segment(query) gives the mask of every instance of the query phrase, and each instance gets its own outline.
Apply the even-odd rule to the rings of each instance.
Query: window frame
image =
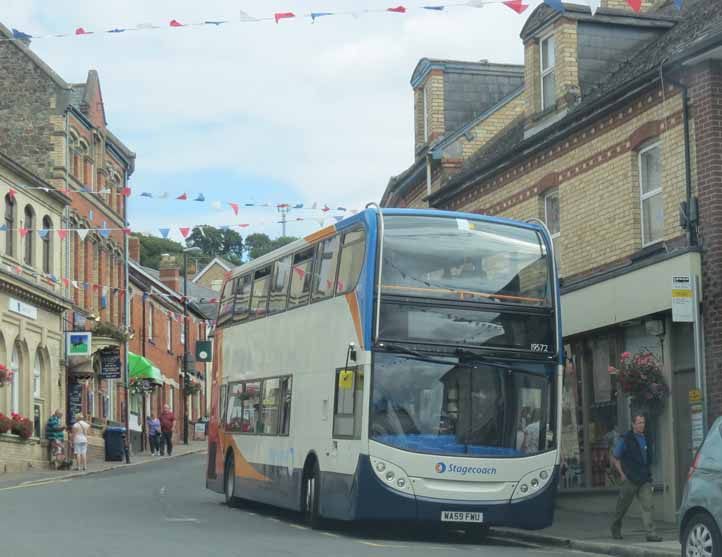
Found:
[[[304,248],[293,253],[291,273],[291,278],[289,282],[288,297],[286,306],[287,310],[291,310],[309,305],[311,303],[313,290],[313,274],[315,271],[315,267],[318,249],[318,244],[313,244],[315,245],[304,247]],[[307,300],[292,306],[290,306],[291,300],[290,294],[292,289],[294,270],[298,264],[295,257],[309,251],[313,252],[312,253],[310,258],[311,263],[310,270],[305,272],[311,274]],[[300,263],[306,263],[309,259],[305,259]],[[305,277],[301,280],[305,280]]]
[[[36,213],[32,205],[25,204],[23,216],[24,216],[23,227],[27,229],[27,233],[25,236],[23,246],[23,262],[29,266],[33,266],[35,261],[35,252],[34,239],[36,219]]]
[[[42,268],[43,272],[50,274],[52,270],[52,239],[53,225],[52,220],[49,215],[45,215],[42,220],[42,229],[46,232],[45,236],[41,238],[42,254]]]
[[[364,406],[363,401],[365,386],[365,371],[363,365],[355,365],[335,369],[334,374],[334,398],[332,424],[332,439],[337,439],[356,440],[361,439],[364,421],[363,416]],[[339,393],[339,384],[340,376],[342,371],[354,371],[354,382],[352,390],[352,409],[351,413],[338,413]],[[353,417],[353,435],[342,435],[336,433],[336,416]],[[357,391],[361,390],[361,402],[357,405]],[[358,376],[359,372],[363,372],[363,378],[359,387]],[[360,412],[357,425],[357,411]],[[355,432],[358,428],[358,433]]]
[[[354,292],[357,287],[365,265],[368,246],[366,227],[360,226],[345,231],[341,236],[341,242],[339,247],[340,251],[338,259],[338,266],[336,274],[335,289],[335,296],[348,294]],[[345,289],[339,289],[339,276],[343,255],[347,248],[353,247],[362,243],[364,248],[361,258],[361,269],[352,286],[346,285]],[[363,237],[359,240],[355,240],[346,245],[345,241],[345,237],[356,232],[363,232]]]
[[[4,211],[4,223],[7,229],[5,232],[5,255],[12,257],[15,257],[15,232],[17,216],[17,208],[18,204],[17,200],[8,193],[4,198],[5,202]]]
[[[235,434],[247,436],[280,437],[289,437],[292,423],[291,419],[293,403],[292,397],[288,409],[288,422],[289,426],[287,432],[282,433],[283,427],[282,419],[284,415],[281,411],[285,395],[287,392],[288,380],[290,380],[291,390],[291,398],[293,395],[293,374],[284,374],[260,378],[237,380],[239,381],[231,381],[225,384],[226,390],[226,400],[225,407],[222,414],[222,423],[224,430]],[[277,408],[278,413],[276,422],[277,426],[275,433],[255,432],[245,432],[238,428],[231,428],[228,422],[229,412],[229,406],[232,399],[233,387],[237,385],[242,385],[244,394],[246,391],[246,385],[250,383],[259,384],[260,401],[259,408],[259,417],[264,411],[263,396],[266,381],[279,379],[280,393]]]
[[[549,230],[551,238],[555,239],[559,237],[561,232],[561,214],[559,202],[560,199],[559,190],[558,188],[553,188],[544,194],[543,200],[544,204],[544,220],[545,224]],[[557,204],[559,208],[558,221],[557,226],[558,224],[559,230],[553,234],[549,225],[549,210],[547,201],[554,196],[557,200]]]
[[[172,353],[173,344],[172,343],[172,335],[173,321],[171,315],[167,313],[166,320],[166,337],[167,335],[166,344],[167,352]]]
[[[248,274],[252,277],[251,282],[251,289],[249,297],[249,302],[248,317],[246,321],[261,319],[268,315],[268,307],[270,292],[271,282],[273,278],[274,266],[274,261],[268,264],[254,269]],[[265,303],[263,304],[262,313],[258,313],[258,310],[253,310],[252,308],[254,300],[256,287],[256,281],[264,279],[268,280],[265,296]],[[262,277],[256,278],[256,275],[268,269],[268,273]]]
[[[556,77],[555,73],[556,63],[556,42],[555,35],[553,33],[543,36],[539,40],[540,72],[540,92],[541,110],[543,111],[548,110],[553,108],[557,100],[556,91]],[[544,78],[551,74],[554,74],[554,79],[555,87],[554,87],[552,103],[548,106],[546,106],[545,99]],[[546,42],[548,51],[553,53],[553,65],[546,68],[544,66],[544,45]],[[552,50],[548,50],[551,43]]]
[[[641,228],[641,239],[642,247],[646,247],[664,241],[664,211],[662,219],[662,234],[660,238],[651,240],[645,239],[645,201],[657,196],[662,196],[662,206],[664,210],[664,203],[661,164],[661,141],[653,141],[639,149],[637,157],[638,162],[639,180],[640,206]],[[654,190],[644,193],[644,171],[643,158],[645,154],[656,149],[659,150],[660,171],[659,174],[659,187]]]
[[[255,270],[251,270],[235,278],[235,282],[233,290],[233,301],[232,322],[237,323],[248,322],[250,319],[250,308],[253,292],[253,275]],[[236,317],[237,314],[236,309],[236,300],[243,281],[248,278],[250,278],[250,289],[248,293],[248,298],[246,308],[246,314],[244,318],[240,319]],[[238,315],[240,315],[239,311]]]
[[[315,246],[314,261],[311,285],[311,289],[310,296],[312,304],[330,299],[335,296],[340,259],[342,244],[342,234],[336,233],[317,242]],[[321,267],[323,263],[323,251],[322,247],[324,243],[334,240],[338,242],[336,249],[336,260],[330,291],[327,295],[321,296],[317,296],[317,289],[321,282]],[[318,277],[318,284],[313,280]]]
[[[268,295],[267,315],[274,315],[288,311],[288,304],[291,281],[293,273],[293,263],[294,253],[290,253],[279,258],[272,262],[273,267],[272,272]],[[276,311],[271,312],[271,298],[273,294],[273,288],[276,282],[277,277],[279,273],[279,268],[283,265],[285,265],[284,260],[290,260],[290,267],[284,288],[285,292],[280,296],[284,301],[283,308]]]

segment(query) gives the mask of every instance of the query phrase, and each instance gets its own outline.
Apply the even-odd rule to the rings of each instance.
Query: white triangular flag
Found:
[[[81,241],[84,241],[87,236],[89,232],[89,229],[76,229],[76,231]]]
[[[243,22],[254,22],[259,21],[258,18],[253,17],[249,15],[249,14],[242,10],[240,10],[240,21]]]
[[[79,289],[80,287],[77,281],[74,280],[70,282],[74,288]]]
[[[589,0],[589,3],[592,15],[595,15],[596,11],[600,8],[601,0]]]
[[[468,6],[478,8],[482,8],[488,3],[484,0],[470,0],[467,4]]]
[[[211,207],[215,210],[222,210],[222,206],[220,201],[214,201],[211,203]]]

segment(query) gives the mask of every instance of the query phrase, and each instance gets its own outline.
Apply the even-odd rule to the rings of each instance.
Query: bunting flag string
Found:
[[[114,27],[104,30],[87,30],[81,26],[76,27],[73,32],[44,34],[33,34],[13,28],[11,37],[0,39],[0,41],[21,41],[88,36],[117,35],[132,32],[141,32],[165,30],[186,30],[190,28],[211,27],[219,28],[230,24],[241,23],[248,23],[273,22],[277,24],[285,20],[299,20],[304,19],[316,24],[317,19],[335,16],[351,16],[358,19],[359,14],[407,14],[412,11],[443,12],[449,8],[464,7],[470,7],[477,8],[489,5],[505,5],[518,13],[522,13],[528,6],[517,0],[468,0],[461,2],[413,7],[401,5],[384,8],[331,12],[333,11],[311,11],[307,13],[300,14],[290,11],[279,11],[267,16],[255,17],[241,10],[237,18],[220,20],[212,19],[206,19],[198,22],[188,23],[171,17],[165,25],[157,25],[150,23],[140,23],[133,27]],[[543,0],[549,4],[560,5],[560,0]],[[627,0],[634,3],[640,0]],[[683,0],[676,0],[680,5]]]

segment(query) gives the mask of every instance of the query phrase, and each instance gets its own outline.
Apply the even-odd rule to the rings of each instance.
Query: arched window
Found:
[[[41,394],[42,388],[41,389],[42,375],[42,361],[40,351],[38,350],[35,355],[35,358],[33,372],[33,388],[34,398],[37,399],[41,398]]]
[[[25,237],[24,250],[24,262],[28,265],[33,265],[33,257],[34,241],[33,243],[34,234],[33,230],[35,226],[35,215],[33,209],[30,205],[26,205],[24,212],[24,228],[28,229],[28,232]]]
[[[51,248],[53,224],[51,218],[47,215],[43,217],[43,228],[44,232],[42,238],[42,270],[46,273],[51,273],[52,263],[52,252]]]
[[[20,411],[20,399],[21,401],[20,393],[20,361],[17,344],[13,348],[10,361],[10,370],[13,374],[12,378],[11,401],[11,411],[19,413]]]
[[[8,193],[5,197],[5,218],[4,223],[6,228],[5,235],[5,253],[9,256],[14,256],[15,213],[16,203],[13,196]]]

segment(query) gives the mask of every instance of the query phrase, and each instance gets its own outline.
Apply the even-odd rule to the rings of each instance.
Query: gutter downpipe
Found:
[[[63,323],[62,330],[66,332],[63,333],[63,357],[65,369],[65,404],[66,428],[69,432],[68,418],[70,409],[69,386],[70,385],[68,352],[67,345],[67,328],[70,321],[69,319],[70,311],[66,310],[63,316]],[[64,152],[65,166],[64,175],[65,191],[69,192],[69,110],[66,106],[65,113],[65,139]],[[66,277],[70,276],[70,235],[66,235],[65,244],[65,261]],[[70,228],[70,204],[68,203],[64,209],[64,225],[66,229]],[[70,455],[70,433],[68,433],[68,438],[66,441],[66,455]],[[69,298],[69,287],[65,286],[65,296]],[[74,327],[74,317],[73,319],[73,329]]]
[[[124,350],[125,372],[124,377],[125,399],[125,421],[126,437],[125,455],[126,463],[130,463],[130,450],[131,446],[129,425],[130,411],[129,370],[128,339],[124,344]],[[129,324],[128,320],[130,311],[129,278],[128,253],[129,243],[128,238],[128,234],[123,234],[124,242],[124,287],[126,294],[124,297],[124,304],[125,308],[123,321],[125,331],[129,331]],[[123,194],[123,211],[122,220],[127,227],[128,222],[127,217],[128,197]],[[127,169],[123,169],[123,188],[127,187]]]

